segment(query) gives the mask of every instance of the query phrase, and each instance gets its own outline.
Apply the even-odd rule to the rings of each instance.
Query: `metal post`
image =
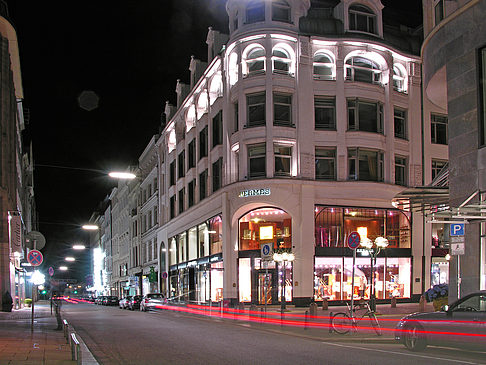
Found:
[[[264,307],[265,309],[265,315],[267,312],[267,296],[269,283],[268,270],[268,262],[266,262],[265,280],[264,281],[265,299]]]
[[[32,304],[31,321],[31,331],[33,331],[34,327],[34,305],[35,301],[34,294],[36,286],[35,284],[32,284]]]
[[[354,317],[354,290],[355,272],[355,265],[356,253],[356,249],[353,249],[353,255],[352,272],[352,276],[351,295],[351,317]]]
[[[286,280],[286,269],[285,267],[286,261],[282,261],[282,280],[281,299],[281,312],[284,312],[286,308],[285,288]]]
[[[461,282],[460,265],[460,255],[457,255],[457,298],[459,299],[461,296],[460,292]]]
[[[371,253],[371,287],[370,304],[370,308],[372,311],[376,311],[376,307],[375,290],[374,279],[375,281],[374,269],[375,257],[375,253],[373,249],[370,253]]]

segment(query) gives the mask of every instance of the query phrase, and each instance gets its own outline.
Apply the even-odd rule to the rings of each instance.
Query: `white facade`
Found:
[[[229,0],[227,4],[231,34],[220,53],[224,36],[211,29],[208,36],[209,65],[201,70],[203,64],[194,58],[191,62],[191,86],[178,83],[178,107],[167,107],[168,123],[157,143],[159,160],[160,224],[156,240],[168,250],[168,296],[193,301],[223,300],[259,302],[260,240],[248,239],[253,242],[247,246],[243,225],[247,213],[283,214],[291,218],[272,223],[284,238],[275,240],[274,249],[292,250],[296,257],[292,267],[286,265],[286,299],[303,305],[317,296],[319,278],[315,274],[317,266],[329,259],[345,265],[350,254],[345,247],[345,240],[355,215],[375,214],[381,217],[376,224],[391,227],[391,217],[396,217],[395,246],[388,253],[389,265],[400,267],[401,296],[407,298],[420,291],[421,282],[416,283],[416,267],[411,268],[412,256],[418,254],[409,241],[420,236],[409,223],[410,216],[399,212],[391,204],[393,197],[407,186],[422,186],[420,58],[412,52],[392,45],[383,33],[380,1],[361,1],[363,7],[345,0],[329,7],[327,19],[316,19],[308,0],[249,2]],[[319,241],[316,237],[317,213],[329,208],[343,213],[336,247],[330,247],[330,240]],[[329,299],[346,299],[346,268],[341,268],[339,281],[334,275],[334,286],[340,288]],[[314,35],[308,32],[314,25],[323,24],[324,20],[336,25],[337,33]],[[275,288],[282,283],[282,269],[278,266],[273,281],[273,301],[279,300]],[[394,280],[382,278],[383,300],[393,295],[384,286],[396,286]],[[386,235],[385,229],[377,229],[377,234]]]

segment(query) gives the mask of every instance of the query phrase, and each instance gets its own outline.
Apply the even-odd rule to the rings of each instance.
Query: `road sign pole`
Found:
[[[461,297],[460,292],[461,283],[460,266],[460,255],[457,255],[457,299],[459,299]]]
[[[352,272],[352,276],[351,295],[351,316],[353,319],[354,315],[354,290],[355,272],[355,265],[356,253],[356,249],[353,249],[353,253]]]

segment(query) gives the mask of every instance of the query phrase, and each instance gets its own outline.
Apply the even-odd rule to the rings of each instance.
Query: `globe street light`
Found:
[[[279,263],[279,267],[281,263],[282,265],[282,273],[281,296],[281,310],[282,314],[285,311],[286,307],[285,289],[286,285],[286,263],[289,262],[293,262],[295,259],[295,255],[292,253],[284,252],[282,253],[274,253],[273,256],[273,260]]]
[[[370,304],[370,308],[372,311],[376,311],[376,305],[375,286],[374,281],[375,283],[375,278],[374,267],[376,263],[376,258],[382,249],[385,249],[389,244],[387,239],[383,237],[378,237],[373,241],[366,237],[361,239],[360,245],[364,248],[369,252],[371,260],[371,283]]]

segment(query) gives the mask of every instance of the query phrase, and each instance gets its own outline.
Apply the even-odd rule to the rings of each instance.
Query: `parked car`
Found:
[[[417,313],[409,315],[401,319],[396,328],[395,339],[404,344],[410,351],[420,351],[426,348],[427,345],[435,345],[464,348],[479,349],[485,350],[486,342],[486,291],[481,291],[467,295],[448,306],[444,306],[442,311],[423,313]]]
[[[103,303],[103,299],[104,301],[105,296],[101,295],[102,296],[98,296],[95,300],[95,304],[100,305],[104,304]]]
[[[140,308],[140,304],[143,297],[142,295],[136,295],[132,297],[128,303],[128,309],[131,310],[139,310]]]
[[[119,302],[118,297],[114,296],[106,296],[103,301],[103,305],[105,305],[109,306],[113,305],[117,306]]]
[[[132,297],[133,296],[128,296],[119,300],[119,305],[120,309],[126,309],[128,308],[128,304]]]
[[[146,311],[155,309],[157,305],[160,305],[165,304],[165,299],[163,294],[159,293],[149,293],[145,295],[144,296],[140,304],[140,310],[142,311]]]

